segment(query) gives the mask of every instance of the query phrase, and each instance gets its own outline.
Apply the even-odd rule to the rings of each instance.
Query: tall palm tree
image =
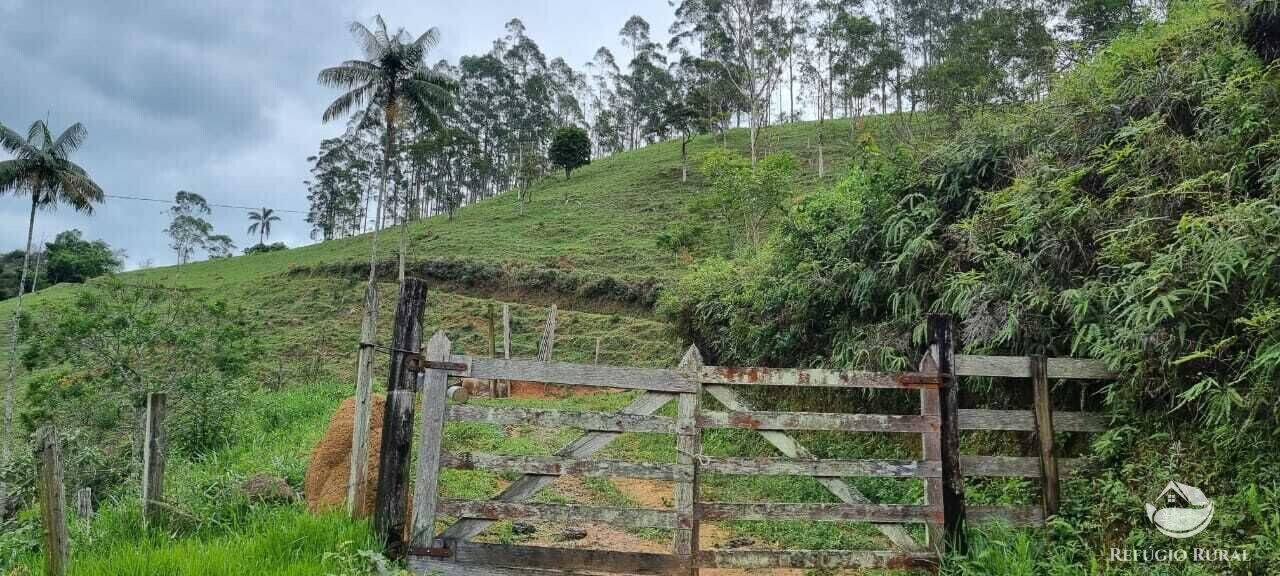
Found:
[[[374,277],[378,233],[380,229],[389,170],[398,169],[398,163],[394,163],[397,131],[404,112],[412,113],[431,128],[443,126],[442,114],[453,104],[454,82],[446,76],[426,67],[426,55],[439,43],[439,31],[433,27],[415,39],[402,28],[391,35],[381,15],[374,17],[373,30],[359,22],[353,22],[348,28],[364,52],[365,60],[350,60],[321,71],[317,79],[321,85],[346,90],[324,111],[322,119],[326,122],[357,110],[369,114],[381,113],[384,132],[382,172],[379,196],[379,215],[375,222],[369,279]]]
[[[248,228],[247,233],[251,235],[257,233],[259,236],[259,245],[265,244],[265,239],[269,238],[271,231],[271,222],[280,221],[279,217],[274,215],[274,210],[269,208],[264,207],[259,211],[249,211],[249,219],[252,223]]]
[[[104,198],[103,190],[90,178],[85,170],[70,160],[69,156],[80,147],[86,136],[86,131],[80,123],[74,124],[54,138],[45,121],[36,121],[30,127],[25,138],[0,124],[0,147],[14,156],[11,160],[0,161],[0,194],[29,195],[31,202],[26,248],[11,328],[9,370],[4,399],[4,461],[8,462],[12,441],[13,392],[16,383],[17,345],[19,337],[19,320],[28,271],[35,218],[38,209],[53,209],[64,203],[81,212],[92,213],[94,203],[102,202]]]

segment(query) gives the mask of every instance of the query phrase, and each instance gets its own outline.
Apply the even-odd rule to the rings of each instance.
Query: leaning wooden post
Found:
[[[598,364],[600,363],[601,349],[601,345],[602,341],[601,337],[596,337],[595,342],[595,350],[593,363]]]
[[[1059,478],[1056,457],[1054,451],[1054,430],[1047,372],[1047,358],[1043,355],[1031,355],[1030,360],[1030,372],[1032,379],[1034,410],[1042,477],[1042,506],[1045,519],[1056,514],[1059,508]]]
[[[354,400],[353,431],[351,457],[349,461],[349,469],[346,502],[346,508],[349,515],[366,514],[365,503],[367,499],[369,439],[372,405],[372,386],[376,321],[380,300],[377,284],[371,281],[366,289],[358,355],[356,390]]]
[[[415,549],[435,548],[434,541],[435,517],[438,495],[440,458],[448,390],[448,372],[443,369],[427,369],[423,383],[420,439],[413,507],[411,547]],[[448,361],[451,350],[451,342],[443,332],[436,332],[427,344],[426,357],[428,361],[443,362]]]
[[[959,385],[954,373],[953,362],[955,343],[952,317],[948,315],[931,314],[928,318],[928,331],[937,353],[934,359],[941,380],[939,420],[940,424],[940,447],[942,467],[941,473],[943,518],[946,536],[945,542],[957,552],[964,553],[967,548],[963,527],[965,519],[965,503],[963,471],[961,467],[959,421]]]
[[[549,310],[543,333],[540,339],[537,359],[543,362],[547,362],[551,360],[555,342],[555,335],[557,324],[557,314],[558,310],[557,305],[552,304]]]
[[[677,471],[687,476],[675,484],[675,511],[677,515],[677,525],[674,536],[674,554],[687,563],[688,573],[696,575],[698,571],[699,522],[696,511],[698,495],[698,466],[701,453],[700,431],[697,421],[701,388],[701,371],[703,364],[701,355],[695,344],[688,349],[677,369],[686,380],[695,384],[695,391],[681,393],[678,400],[676,448],[677,452]]]
[[[496,344],[495,308],[492,300],[487,303],[488,353],[488,358],[495,358],[497,349]],[[491,397],[497,397],[498,380],[492,378],[489,382],[489,388]]]
[[[421,348],[422,332],[421,324],[427,293],[426,283],[419,279],[409,277],[401,287],[394,324],[389,376],[380,452],[378,489],[373,523],[375,534],[384,540],[388,555],[396,558],[403,557],[405,550],[404,534],[408,473],[412,440],[416,370],[420,364],[418,354]]]
[[[68,544],[69,540],[64,509],[65,489],[63,483],[63,469],[60,457],[60,448],[56,430],[49,424],[38,429],[35,438],[35,452],[38,468],[37,486],[43,530],[43,541],[45,557],[45,574],[51,576],[63,576],[66,572],[68,561]]]
[[[504,303],[502,307],[502,316],[503,358],[509,360],[511,357],[512,346],[511,323],[511,316],[509,304]],[[494,397],[500,398],[509,396],[510,392],[510,380],[500,380],[497,384]]]
[[[148,394],[144,442],[142,499],[144,522],[156,521],[163,502],[164,472],[166,460],[167,438],[164,423],[166,413],[167,395],[162,392]]]

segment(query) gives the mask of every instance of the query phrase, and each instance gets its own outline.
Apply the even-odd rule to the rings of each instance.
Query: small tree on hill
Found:
[[[586,131],[575,126],[571,126],[558,129],[550,146],[549,153],[549,158],[553,166],[564,169],[567,180],[573,170],[590,163],[591,143]]]

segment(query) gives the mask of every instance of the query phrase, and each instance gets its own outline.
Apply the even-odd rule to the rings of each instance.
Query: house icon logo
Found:
[[[1158,496],[1155,503],[1147,503],[1145,507],[1148,519],[1155,525],[1160,532],[1172,538],[1179,539],[1189,538],[1203,531],[1209,525],[1214,513],[1213,502],[1198,488],[1171,480]]]

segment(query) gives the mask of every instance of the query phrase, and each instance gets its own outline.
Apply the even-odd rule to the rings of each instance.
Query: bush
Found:
[[[289,248],[282,242],[276,242],[268,245],[261,243],[244,249],[244,254],[249,255],[274,252],[287,250]]]

